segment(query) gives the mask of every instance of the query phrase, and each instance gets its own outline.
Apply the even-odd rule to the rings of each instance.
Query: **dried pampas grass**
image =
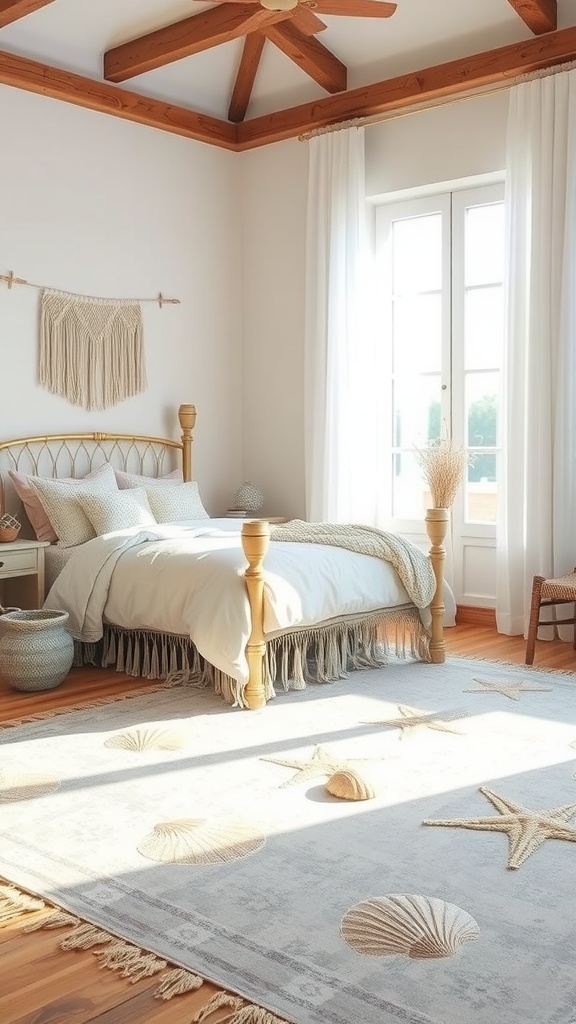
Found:
[[[415,448],[415,455],[430,489],[433,508],[451,508],[467,466],[470,462],[470,457],[467,451],[446,438],[439,441],[432,442],[425,448]]]

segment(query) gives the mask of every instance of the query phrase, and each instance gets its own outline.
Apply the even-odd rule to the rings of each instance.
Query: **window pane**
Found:
[[[412,451],[405,451],[393,456],[393,471],[392,478],[393,484],[392,507],[392,516],[404,519],[413,519],[424,518],[425,512],[431,505],[431,500],[427,485],[422,475],[422,471]]]
[[[442,282],[442,220],[440,214],[432,214],[424,216],[398,220],[393,223],[393,290],[395,295],[415,293],[440,289]]]
[[[489,454],[475,453],[474,463],[468,469],[466,488],[466,520],[470,522],[487,523],[495,523],[497,510],[497,454]]]
[[[404,377],[393,382],[394,446],[406,448],[420,447],[441,436],[440,385],[440,376],[436,374],[428,376],[418,376]]]
[[[496,203],[471,207],[466,210],[465,231],[465,286],[470,286],[502,281],[504,272],[504,203]]]
[[[466,417],[467,425],[467,446],[471,448],[493,448],[497,445],[498,431],[499,389],[499,373],[475,373],[466,375],[465,388]]]
[[[442,318],[441,297],[438,293],[396,299],[394,303],[393,324],[393,368],[396,373],[411,370],[416,366],[423,372],[435,371],[439,372],[441,368],[441,342]]]
[[[469,290],[465,295],[465,368],[469,370],[488,368],[495,368],[501,365],[503,346],[503,289],[500,285]]]

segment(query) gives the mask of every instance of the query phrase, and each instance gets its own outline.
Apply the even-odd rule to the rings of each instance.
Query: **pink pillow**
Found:
[[[168,484],[177,484],[183,481],[182,470],[176,470],[160,478],[140,475],[126,472],[115,469],[115,474],[117,483],[119,489],[125,489],[146,486],[146,484],[155,484],[164,482]]]
[[[34,530],[38,540],[53,543],[59,540],[43,507],[36,491],[30,482],[36,479],[42,479],[13,470],[7,470],[16,492],[23,504],[30,523]],[[89,473],[83,479],[88,480],[95,479],[109,472],[109,463],[105,463]],[[75,478],[62,478],[59,482],[69,483],[72,485],[82,483],[81,479]]]

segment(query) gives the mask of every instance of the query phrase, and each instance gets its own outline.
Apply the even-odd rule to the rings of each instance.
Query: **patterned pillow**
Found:
[[[97,536],[131,527],[156,525],[156,521],[149,505],[145,490],[141,488],[132,488],[124,491],[120,490],[100,495],[83,495],[78,497],[78,501],[93,527]]]
[[[182,482],[183,476],[181,470],[176,470],[161,477],[154,477],[144,476],[119,470],[115,470],[116,481],[120,489],[127,489],[145,486],[149,484],[153,485],[157,483],[176,484]]]
[[[40,541],[56,542],[58,538],[52,526],[44,508],[33,486],[34,482],[42,478],[22,473],[15,470],[9,470],[8,474],[12,481],[14,488],[24,507],[29,521],[35,532],[36,538]],[[115,477],[110,475],[110,467],[107,462],[89,473],[83,478],[61,478],[58,482],[67,484],[75,487],[91,480],[106,480],[111,488],[116,486]]]
[[[178,486],[168,486],[161,484],[145,488],[151,510],[158,523],[174,522],[209,518],[200,498],[197,481],[183,483]]]
[[[96,534],[78,499],[80,495],[109,493],[118,490],[113,468],[110,466],[95,479],[77,481],[74,485],[65,481],[34,478],[31,482],[54,530],[60,547],[68,547],[83,543],[93,538]]]

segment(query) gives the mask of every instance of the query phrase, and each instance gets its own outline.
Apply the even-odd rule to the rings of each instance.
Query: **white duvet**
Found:
[[[47,595],[45,607],[68,610],[72,636],[81,641],[98,641],[102,636],[105,622],[129,629],[145,629],[189,636],[202,656],[217,668],[243,684],[249,679],[245,650],[250,632],[250,611],[243,574],[247,566],[241,543],[241,524],[236,521],[214,519],[130,529],[96,538],[76,548]],[[272,541],[265,559],[265,633],[269,636],[345,616],[352,616],[382,608],[412,605],[406,592],[391,564],[378,558],[324,545]]]

